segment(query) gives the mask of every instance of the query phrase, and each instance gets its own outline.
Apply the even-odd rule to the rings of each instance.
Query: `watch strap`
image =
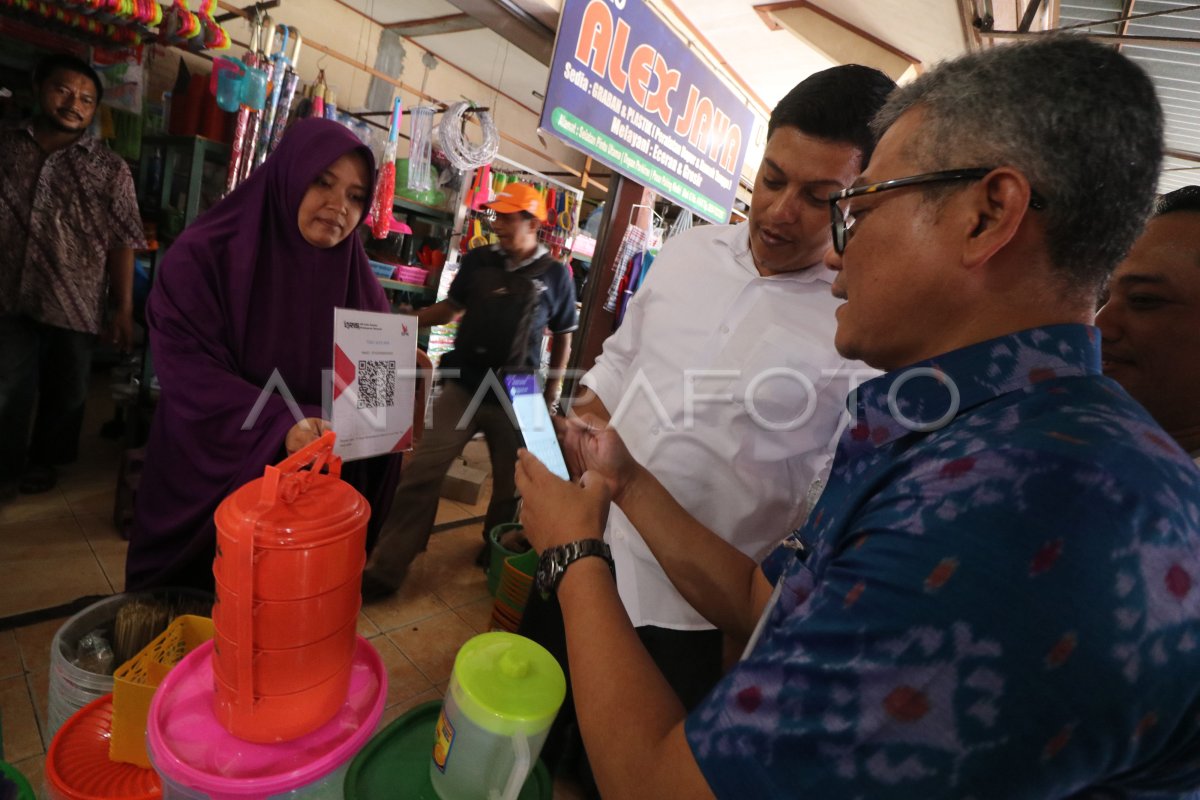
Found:
[[[604,559],[615,574],[615,567],[608,544],[599,539],[589,538],[545,549],[541,554],[535,578],[535,586],[543,598],[547,599],[557,588],[567,568],[576,561],[591,556],[596,556]]]

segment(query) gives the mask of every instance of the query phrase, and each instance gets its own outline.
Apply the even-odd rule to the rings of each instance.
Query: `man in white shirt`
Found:
[[[833,344],[837,301],[829,293],[833,275],[821,262],[830,241],[827,196],[851,184],[867,161],[875,143],[867,125],[895,84],[875,69],[852,65],[828,69],[803,80],[774,108],[746,225],[700,226],[668,240],[629,306],[621,327],[607,342],[593,369],[580,381],[588,390],[572,403],[572,413],[591,413],[611,421],[637,460],[659,479],[681,505],[748,556],[758,559],[803,520],[809,488],[828,465],[844,415],[845,397],[853,382],[875,373],[838,355]],[[688,709],[715,685],[722,672],[722,637],[675,589],[630,522],[614,506],[605,536],[612,549],[621,599],[642,640]],[[568,458],[577,458],[570,433],[564,443]]]

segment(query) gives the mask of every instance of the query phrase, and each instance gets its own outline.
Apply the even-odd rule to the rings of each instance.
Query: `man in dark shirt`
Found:
[[[106,296],[111,314],[104,339],[122,350],[131,344],[133,250],[144,245],[132,178],[126,164],[88,132],[103,93],[99,78],[85,62],[67,55],[50,55],[37,66],[33,75],[39,111],[32,120],[0,132],[0,427],[0,497],[11,495],[17,486],[26,494],[47,491],[56,484],[55,466],[75,460],[86,397],[92,346],[102,327]]]
[[[400,588],[412,560],[424,548],[434,524],[442,483],[453,461],[478,431],[485,433],[492,467],[493,487],[484,526],[484,541],[492,527],[514,520],[517,502],[513,476],[519,439],[497,370],[506,368],[532,372],[541,366],[544,330],[551,333],[549,373],[544,393],[547,405],[556,405],[577,319],[574,288],[568,268],[551,258],[536,237],[547,212],[540,192],[526,184],[509,184],[488,207],[497,212],[494,228],[500,244],[473,249],[466,255],[445,299],[418,312],[420,328],[460,321],[454,349],[443,357],[441,391],[434,404],[432,418],[412,459],[405,462],[390,521],[385,525],[363,576],[363,596],[368,602],[388,596]],[[519,311],[521,286],[536,294],[525,315]]]

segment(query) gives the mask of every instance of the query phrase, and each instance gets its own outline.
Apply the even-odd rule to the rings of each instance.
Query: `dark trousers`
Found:
[[[413,560],[425,549],[435,521],[443,482],[454,461],[477,432],[484,432],[491,462],[493,485],[483,531],[483,543],[492,527],[515,520],[517,507],[515,476],[516,455],[520,442],[513,420],[499,403],[484,401],[473,411],[469,409],[475,396],[455,380],[445,380],[434,403],[432,419],[412,456],[405,459],[390,515],[384,523],[366,568],[366,573],[375,580],[395,588],[401,585]]]
[[[95,336],[40,323],[23,316],[0,314],[0,432],[0,483],[18,479],[28,466],[52,466],[74,462],[77,457]]]
[[[561,609],[555,597],[545,600],[534,590],[528,601],[518,633],[539,643],[555,656],[567,677],[567,695],[547,737],[541,756],[552,772],[569,776],[578,782],[581,790],[589,797],[599,797],[593,778],[579,728],[570,680],[565,633]],[[723,635],[717,630],[687,631],[644,626],[636,628],[640,640],[688,712],[694,709],[722,677]]]

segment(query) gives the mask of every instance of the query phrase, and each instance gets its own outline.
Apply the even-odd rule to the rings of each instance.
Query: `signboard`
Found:
[[[754,122],[753,111],[641,0],[564,0],[540,126],[600,162],[713,222],[727,222]]]
[[[331,416],[333,430],[338,433],[333,452],[346,461],[413,449],[417,317],[412,316],[334,308],[334,352],[332,409]]]

